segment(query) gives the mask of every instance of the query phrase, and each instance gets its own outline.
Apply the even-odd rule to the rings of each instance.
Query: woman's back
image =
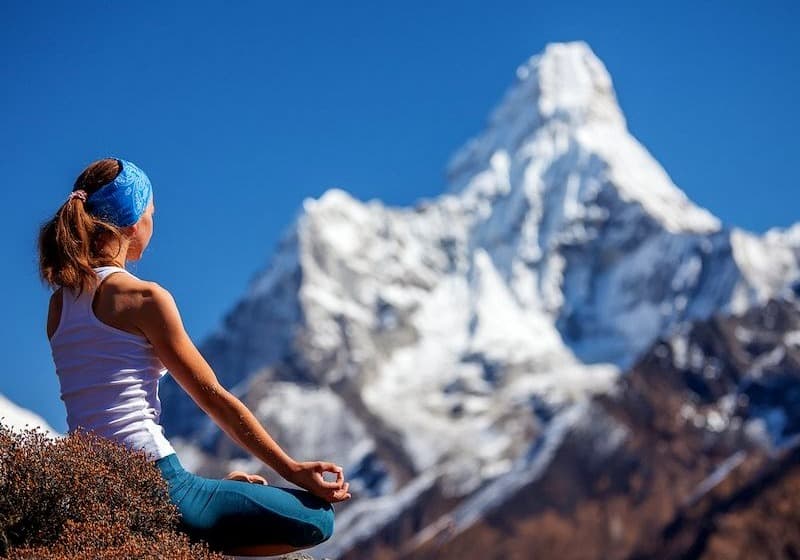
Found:
[[[110,325],[100,320],[92,309],[97,289],[86,291],[78,297],[71,291],[63,287],[60,320],[50,340],[52,354],[61,387],[61,396],[66,408],[69,431],[82,427],[136,449],[143,449],[153,461],[174,452],[158,422],[161,409],[158,393],[158,379],[167,372],[147,338]],[[111,274],[118,272],[135,277],[125,269],[117,266],[102,266],[93,268],[98,278],[98,286]]]

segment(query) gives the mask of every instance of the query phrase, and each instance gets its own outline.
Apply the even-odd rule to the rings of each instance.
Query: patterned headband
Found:
[[[121,171],[113,181],[105,185],[87,197],[85,191],[79,190],[71,192],[70,198],[77,196],[84,200],[88,212],[121,228],[135,224],[144,212],[151,198],[153,193],[151,184],[146,174],[134,164],[125,160],[115,158],[121,164]]]

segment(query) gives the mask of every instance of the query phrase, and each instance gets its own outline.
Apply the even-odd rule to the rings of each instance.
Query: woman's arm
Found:
[[[156,353],[173,377],[203,410],[235,441],[289,481],[298,469],[299,463],[286,454],[261,425],[248,408],[219,383],[212,369],[194,345],[185,330],[178,310],[172,295],[165,289],[153,282],[147,282],[147,289],[143,290],[138,325],[152,344]]]

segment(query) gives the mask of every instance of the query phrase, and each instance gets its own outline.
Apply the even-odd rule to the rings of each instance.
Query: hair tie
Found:
[[[68,198],[68,200],[70,200],[77,197],[78,198],[85,202],[87,198],[87,192],[84,190],[80,189],[71,192]]]

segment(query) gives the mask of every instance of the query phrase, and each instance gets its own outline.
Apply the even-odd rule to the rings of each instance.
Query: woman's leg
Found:
[[[280,554],[314,546],[332,537],[334,523],[334,511],[331,504],[302,489],[288,488],[237,481],[208,479],[191,474],[191,479],[176,490],[175,495],[185,529],[193,536],[207,541],[212,548],[231,554],[246,555]]]

